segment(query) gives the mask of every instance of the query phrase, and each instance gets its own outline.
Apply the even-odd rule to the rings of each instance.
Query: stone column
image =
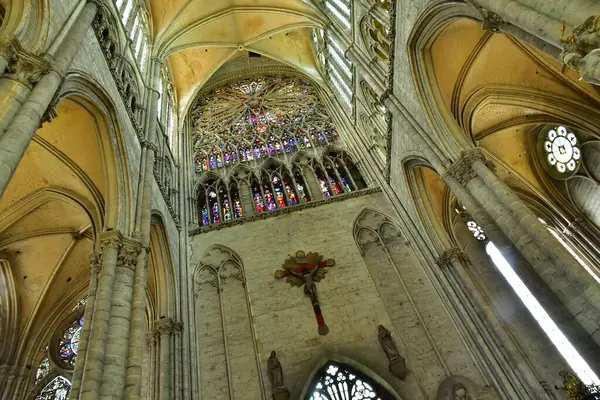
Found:
[[[509,398],[529,398],[533,396],[536,389],[539,390],[539,380],[534,372],[530,368],[512,337],[498,319],[489,302],[483,296],[479,287],[470,274],[468,269],[472,267],[467,254],[458,248],[449,248],[439,257],[438,264],[453,291],[449,298],[456,298],[456,304],[461,320],[465,324],[470,336],[480,349],[479,353],[483,356],[481,362],[488,366],[488,378],[492,380],[500,393]]]
[[[138,255],[143,252],[145,247],[142,243],[123,238],[118,255],[115,272],[114,286],[110,314],[110,328],[107,334],[103,370],[103,376],[100,391],[100,399],[122,399],[125,385],[125,376],[129,343],[133,279]]]
[[[158,319],[154,324],[156,334],[157,332],[159,350],[158,359],[159,368],[158,369],[158,385],[159,391],[157,396],[159,400],[170,400],[171,396],[171,387],[173,367],[171,363],[171,356],[173,351],[172,344],[172,339],[175,335],[177,333],[181,331],[181,324],[169,318]]]
[[[320,187],[316,177],[315,173],[309,165],[302,165],[302,172],[307,188],[306,188],[309,192],[311,200],[315,201],[323,199],[323,193]]]
[[[498,236],[496,232],[485,231],[495,244],[497,239],[507,238],[510,243],[509,248],[516,248],[529,264],[531,268],[519,268],[519,263],[514,263],[508,256],[506,258],[554,320],[575,347],[579,349],[580,354],[594,353],[600,343],[600,332],[597,328],[600,323],[600,313],[594,303],[582,290],[580,277],[557,266],[536,243],[523,228],[518,219],[514,218],[512,209],[520,206],[527,207],[512,193],[508,196],[504,190],[502,195],[513,199],[508,207],[499,200],[496,194],[500,188],[511,190],[494,175],[494,180],[482,170],[488,171],[493,175],[486,164],[491,165],[478,150],[464,153],[460,161],[456,162],[444,175],[444,180],[460,201],[465,191],[457,186],[456,182],[467,187],[467,192],[478,200],[469,205],[480,215],[471,215],[475,218],[480,218],[487,214],[501,230],[503,234]],[[494,182],[496,190],[490,189],[479,175],[485,176],[488,182]],[[553,237],[552,239],[556,246],[562,247]],[[466,204],[467,212],[474,212]],[[584,270],[577,263],[576,270]],[[595,360],[587,360],[594,365]]]
[[[44,115],[51,104],[74,57],[81,46],[86,33],[90,26],[97,11],[97,5],[89,2],[84,8],[54,56],[54,61],[50,70],[42,77],[34,88],[24,104],[19,109],[4,133],[0,138],[0,197],[5,193],[6,188],[36,131],[40,126]]]
[[[34,54],[30,53],[23,49],[17,39],[13,39],[4,45],[2,52],[6,56],[7,64],[5,70],[6,73],[0,79],[0,137],[24,103],[33,88],[39,81],[50,69],[50,63],[45,59]]]
[[[91,269],[91,275],[85,312],[83,331],[81,336],[75,368],[72,381],[71,398],[76,399],[79,397],[84,367],[87,355],[87,351],[90,335],[96,297],[96,293],[98,285],[98,276],[101,270],[101,255],[97,253],[92,253],[89,260]]]
[[[104,233],[100,238],[101,268],[98,277],[98,283],[93,316],[86,322],[91,323],[91,331],[85,359],[79,398],[83,400],[100,400],[100,388],[103,375],[103,368],[107,337],[109,328],[116,267],[121,238],[119,233],[115,231]]]
[[[250,216],[255,214],[256,212],[254,205],[252,191],[250,185],[245,181],[240,181],[238,189],[239,193],[240,201],[242,205],[244,216]]]
[[[143,183],[140,187],[137,200],[141,206],[137,207],[136,220],[136,233],[147,247],[150,242],[151,213],[152,201],[153,167],[155,160],[155,155],[158,151],[156,144],[158,99],[160,95],[156,89],[158,83],[161,65],[161,60],[153,59],[149,66],[152,72],[150,82],[150,92],[147,98],[146,110],[148,110],[146,124],[147,137],[142,144],[145,150],[142,154],[143,175],[140,177]],[[139,254],[135,271],[133,291],[131,325],[126,380],[125,398],[129,400],[135,400],[140,398],[142,381],[142,368],[146,331],[145,318],[147,279],[147,259],[149,248]]]

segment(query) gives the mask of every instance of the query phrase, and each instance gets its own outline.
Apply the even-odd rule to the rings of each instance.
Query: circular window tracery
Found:
[[[480,241],[485,241],[487,238],[482,228],[474,221],[468,221],[467,224],[468,229],[469,229],[475,238]]]
[[[214,90],[197,101],[191,112],[194,123],[193,138],[196,172],[203,172],[249,161],[274,157],[306,148],[326,145],[336,139],[338,135],[311,84],[299,78],[283,76],[249,78],[234,82]]]
[[[577,137],[573,132],[569,132],[565,126],[559,126],[549,130],[545,137],[543,145],[547,163],[560,174],[574,174],[579,167],[581,159],[581,152]]]

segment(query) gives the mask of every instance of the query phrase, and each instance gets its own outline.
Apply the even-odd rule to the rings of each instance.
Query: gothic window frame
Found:
[[[164,133],[167,139],[168,146],[172,150],[175,144],[178,122],[176,104],[175,90],[172,81],[170,69],[166,64],[161,69],[159,76],[158,89],[160,96],[158,104],[158,111],[157,115],[159,122],[164,129]]]
[[[379,2],[375,2],[368,12],[361,18],[359,25],[362,39],[368,53],[375,65],[379,67],[382,73],[388,74],[389,67],[392,60],[393,47],[394,21],[392,21],[394,13],[393,9],[394,5],[390,2],[384,3],[390,5],[389,10],[386,10]]]
[[[314,84],[304,77],[287,74],[263,74],[235,80],[210,90],[206,95],[197,97],[190,114],[194,122],[192,137],[192,154],[196,174],[233,167],[240,164],[257,165],[270,158],[286,158],[304,149],[324,147],[338,141],[339,133],[333,124]],[[210,118],[216,110],[222,110],[217,114],[221,120]],[[297,107],[299,101],[307,106]]]
[[[332,355],[332,356],[322,359],[313,370],[299,398],[303,400],[329,400],[338,398],[336,397],[313,397],[315,390],[320,383],[328,376],[334,376],[327,373],[331,366],[338,368],[335,377],[340,373],[344,374],[348,383],[349,374],[355,375],[353,381],[358,379],[368,384],[372,389],[376,391],[376,397],[373,399],[390,400],[400,400],[400,397],[388,383],[373,371],[361,364],[341,355]],[[339,396],[342,398],[351,400],[372,398],[370,397],[349,397]]]
[[[352,114],[354,107],[354,86],[355,72],[352,62],[346,58],[344,48],[344,42],[330,29],[314,28],[312,33],[314,50],[322,72],[325,76],[331,89],[337,94],[336,98],[344,110],[348,115]]]
[[[130,44],[130,49],[142,74],[146,69],[148,62],[150,50],[149,48],[151,35],[149,22],[150,16],[144,4],[136,0],[115,0],[115,6],[118,12],[121,16],[120,20],[123,26],[124,31]]]
[[[67,381],[69,385],[69,394],[75,367],[75,360],[78,354],[76,350],[72,357],[61,358],[60,353],[61,348],[67,344],[77,332],[71,332],[71,336],[68,337],[64,335],[79,321],[83,321],[85,310],[85,303],[83,299],[88,300],[86,296],[77,303],[69,314],[53,330],[51,335],[45,341],[38,360],[35,364],[37,367],[31,373],[32,378],[29,398],[36,400],[40,399],[47,400],[56,399],[53,397],[41,397],[43,390],[53,382],[58,379],[63,379]],[[83,332],[83,325],[80,325],[77,331],[80,336]],[[47,368],[45,374],[40,374],[40,368],[43,366]]]

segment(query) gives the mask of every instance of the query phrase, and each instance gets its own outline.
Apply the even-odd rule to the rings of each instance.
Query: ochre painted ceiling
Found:
[[[317,9],[307,1],[297,0],[148,0],[156,51],[160,57],[165,57],[170,65],[178,100],[179,111],[184,113],[194,96],[215,71],[239,53],[249,51],[271,58],[298,69],[315,79],[320,80],[313,53],[310,36],[311,28],[323,26],[323,21]]]

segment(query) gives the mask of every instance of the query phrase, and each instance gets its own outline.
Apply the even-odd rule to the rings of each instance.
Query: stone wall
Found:
[[[463,375],[481,384],[481,378],[425,272],[416,260],[410,246],[401,241],[390,254],[397,262],[398,275],[388,260],[366,253],[364,260],[354,238],[353,227],[356,219],[366,207],[388,214],[392,213],[383,194],[377,193],[280,216],[198,235],[191,239],[188,250],[191,274],[199,266],[207,251],[216,245],[229,248],[239,256],[244,268],[255,336],[266,396],[270,397],[270,385],[266,367],[266,362],[272,350],[276,350],[284,370],[285,382],[294,399],[299,396],[317,364],[329,354],[336,354],[355,360],[378,374],[405,399],[433,398],[440,382],[450,374]],[[330,269],[325,279],[317,284],[322,312],[331,332],[326,336],[319,336],[314,314],[310,302],[301,289],[274,278],[274,274],[288,256],[298,250],[311,251],[336,260],[336,266]],[[217,355],[222,361],[223,341],[220,335],[202,335],[208,325],[217,326],[221,319],[218,300],[213,301],[214,307],[210,313],[196,314],[197,353],[200,360]],[[407,357],[409,373],[403,382],[388,372],[387,360],[376,337],[379,323],[391,330],[402,353]],[[231,351],[231,370],[243,374],[252,374],[253,362],[246,356],[235,357]],[[199,387],[218,386],[220,391],[226,390],[221,383],[207,380],[210,374],[203,374]],[[214,372],[220,371],[220,379],[227,379],[224,361],[210,369]],[[197,312],[205,303],[198,298],[206,296],[197,292],[196,303]],[[237,296],[238,307],[245,308],[243,292]],[[231,297],[222,302],[231,309]],[[233,376],[233,381],[244,381],[244,377]],[[398,279],[404,279],[405,290]]]

